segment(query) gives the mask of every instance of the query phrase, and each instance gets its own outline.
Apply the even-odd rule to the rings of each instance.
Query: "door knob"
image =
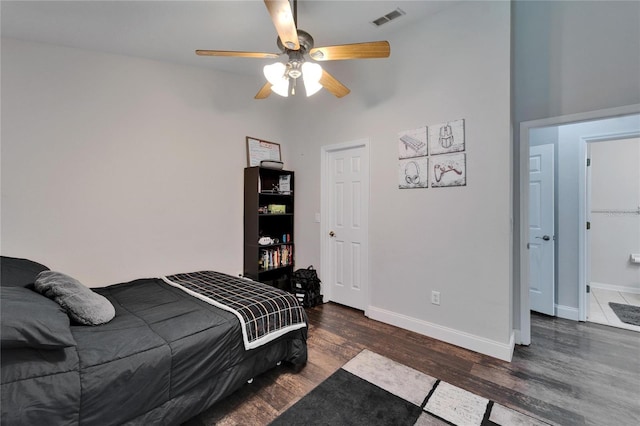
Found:
[[[335,232],[334,231],[330,231],[329,234],[330,237],[334,237],[335,236]]]
[[[548,241],[552,238],[548,235],[544,235],[543,237],[536,237],[534,238],[543,239],[544,241]]]

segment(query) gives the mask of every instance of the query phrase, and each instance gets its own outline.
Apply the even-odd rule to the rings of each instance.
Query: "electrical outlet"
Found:
[[[431,296],[431,303],[435,305],[440,305],[440,292],[436,291],[432,291]]]

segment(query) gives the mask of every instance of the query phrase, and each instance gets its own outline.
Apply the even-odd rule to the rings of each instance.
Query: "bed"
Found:
[[[102,325],[81,325],[74,321],[60,304],[33,289],[33,282],[48,268],[31,260],[2,257],[1,293],[2,309],[1,397],[1,424],[118,424],[177,424],[198,414],[260,374],[274,367],[282,361],[298,365],[307,363],[307,335],[306,316],[300,307],[305,323],[283,328],[272,338],[258,337],[247,343],[247,324],[242,324],[238,313],[205,301],[208,297],[195,295],[193,288],[182,288],[184,274],[166,278],[142,279],[90,290],[110,301],[115,313],[113,319]],[[218,277],[236,285],[247,284],[245,280],[216,273]],[[254,282],[272,295],[277,289]]]

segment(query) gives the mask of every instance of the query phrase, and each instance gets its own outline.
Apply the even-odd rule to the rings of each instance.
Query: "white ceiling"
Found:
[[[194,54],[195,49],[237,50],[280,53],[276,45],[277,35],[263,0],[191,1],[1,1],[1,35],[6,37],[158,60],[252,75],[260,74],[265,60],[221,57],[199,57]],[[451,5],[454,1],[373,1],[363,0],[341,1],[300,0],[298,4],[298,27],[308,32],[314,37],[317,46],[393,39],[393,34]],[[399,7],[406,12],[405,16],[376,28],[371,21],[394,10]]]

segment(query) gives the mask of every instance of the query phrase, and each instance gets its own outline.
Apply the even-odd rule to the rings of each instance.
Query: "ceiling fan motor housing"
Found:
[[[288,48],[284,45],[279,36],[276,41],[278,47],[283,53],[294,52],[298,51],[304,54],[314,47],[314,42],[313,38],[310,34],[303,30],[297,29],[298,41],[299,41],[300,49],[298,50],[292,50]]]

